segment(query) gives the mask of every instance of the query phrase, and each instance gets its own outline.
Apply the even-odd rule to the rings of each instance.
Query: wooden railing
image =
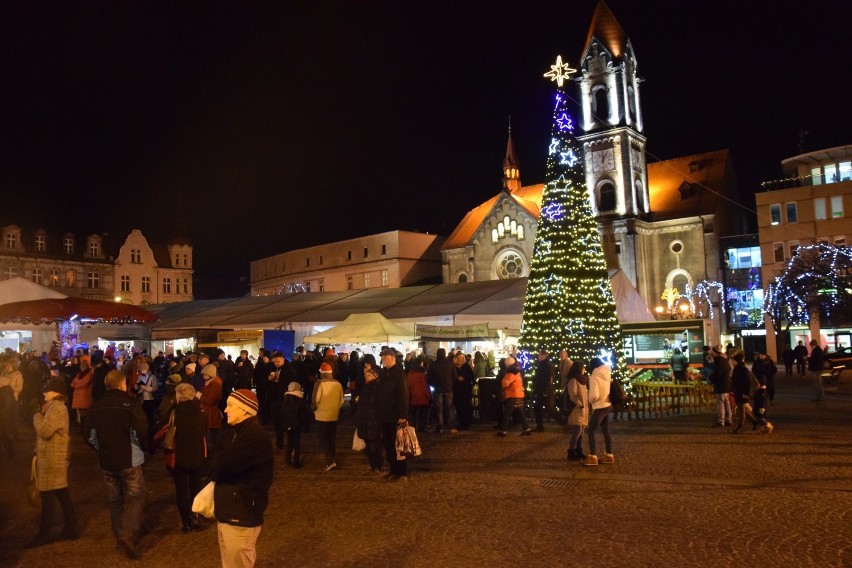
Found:
[[[676,414],[697,414],[708,411],[712,411],[715,405],[715,397],[713,393],[713,385],[700,381],[691,381],[684,383],[662,382],[637,382],[630,383],[626,403],[613,414],[616,421],[626,414],[627,420],[658,417]]]

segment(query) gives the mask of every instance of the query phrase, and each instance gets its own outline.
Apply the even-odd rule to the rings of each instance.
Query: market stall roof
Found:
[[[67,297],[66,295],[47,287],[40,285],[21,277],[16,277],[6,280],[0,281],[0,304],[5,304],[24,301],[51,298],[57,299]]]
[[[393,343],[412,340],[415,336],[412,325],[399,324],[392,322],[377,312],[372,313],[364,313],[352,314],[339,324],[319,334],[303,337],[306,343],[320,344]]]
[[[167,330],[202,329],[274,328],[289,323],[335,324],[344,320],[351,314],[378,312],[388,319],[423,323],[427,320],[442,317],[450,318],[459,324],[489,323],[496,327],[519,327],[522,312],[527,278],[516,279],[392,288],[305,293],[212,300],[154,306],[150,307],[161,319],[151,327],[158,334]],[[620,270],[610,274],[620,322],[653,321],[653,317],[641,297]]]
[[[76,318],[112,323],[154,322],[158,318],[154,314],[135,305],[74,297],[55,299],[50,298],[9,303],[0,306],[0,322],[41,323],[54,323],[58,321],[68,321]]]

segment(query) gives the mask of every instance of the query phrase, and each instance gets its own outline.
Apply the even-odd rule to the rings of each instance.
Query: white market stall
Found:
[[[317,345],[370,346],[365,351],[374,352],[384,345],[397,347],[404,352],[413,350],[416,346],[409,345],[417,338],[412,325],[395,323],[385,317],[378,312],[352,314],[340,323],[320,333],[304,337],[304,342]]]

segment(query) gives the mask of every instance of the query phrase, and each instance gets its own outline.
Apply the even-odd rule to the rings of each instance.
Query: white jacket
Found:
[[[593,370],[589,378],[589,402],[594,410],[610,407],[611,403],[609,398],[611,383],[611,368],[605,365],[601,365]]]

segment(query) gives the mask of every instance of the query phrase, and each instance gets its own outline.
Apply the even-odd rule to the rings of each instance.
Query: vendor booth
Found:
[[[319,333],[304,337],[305,343],[315,345],[338,345],[345,348],[352,348],[359,347],[363,352],[377,355],[382,347],[386,345],[396,348],[403,353],[415,350],[418,346],[414,342],[416,335],[412,325],[395,323],[378,313],[370,313],[352,314],[339,324]]]

